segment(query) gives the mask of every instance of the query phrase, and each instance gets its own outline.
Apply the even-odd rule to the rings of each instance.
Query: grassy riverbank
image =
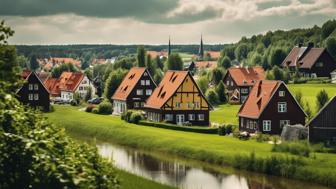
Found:
[[[336,186],[336,174],[334,170],[336,169],[336,154],[314,153],[310,158],[291,155],[286,153],[276,152],[271,152],[272,145],[265,143],[259,143],[253,140],[246,141],[242,141],[235,138],[204,134],[184,132],[164,129],[143,126],[139,126],[121,121],[119,117],[106,115],[99,115],[78,111],[78,107],[64,106],[55,106],[55,112],[51,113],[45,114],[50,120],[60,126],[65,127],[68,132],[90,137],[95,137],[100,140],[111,141],[124,145],[150,150],[160,151],[175,154],[183,157],[195,159],[221,165],[225,164],[230,165],[234,165],[243,168],[249,169],[249,167],[244,167],[245,162],[249,164],[257,163],[259,165],[251,167],[251,170],[293,178],[316,182],[331,186]],[[298,159],[302,164],[296,165],[292,158]],[[266,168],[274,166],[274,170],[261,170],[266,167]],[[284,160],[274,159],[274,157],[283,159]],[[255,157],[250,155],[255,153]],[[265,164],[264,166],[259,164]]]

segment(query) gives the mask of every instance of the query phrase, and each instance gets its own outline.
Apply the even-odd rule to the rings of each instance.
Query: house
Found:
[[[284,60],[281,65],[283,68],[288,68],[292,71],[298,70],[301,75],[305,77],[330,77],[330,73],[336,69],[336,62],[326,49],[327,48],[314,48],[314,46],[311,42],[306,48],[301,45],[293,48],[288,55]]]
[[[211,69],[209,70],[216,68],[217,66],[217,61],[196,61],[195,64],[195,68],[198,70],[207,69]]]
[[[228,91],[229,101],[230,103],[235,104],[242,104],[245,100],[249,94],[250,91],[254,84],[261,80],[265,80],[265,72],[263,68],[261,67],[253,67],[249,68],[239,67],[232,67],[227,70],[227,71],[226,75],[225,75],[223,80],[224,84]]]
[[[302,124],[303,125],[305,124],[305,120],[306,114],[290,92],[287,87],[282,81],[278,81],[260,80],[252,88],[248,97],[244,103],[241,107],[238,113],[239,121],[239,131],[246,131],[252,133],[259,132],[267,134],[276,134],[280,135],[283,127],[286,125]]]
[[[146,68],[140,67],[133,67],[124,78],[123,80],[115,92],[112,97],[113,103],[113,114],[121,114],[127,111],[127,109],[143,109],[146,101],[152,93],[156,87],[156,85],[149,72]]]
[[[219,51],[206,51],[205,53],[207,57],[208,57],[212,60],[218,60],[220,58],[221,54],[221,52]]]
[[[147,119],[151,121],[159,122],[163,121],[175,124],[183,124],[187,122],[191,123],[192,125],[196,125],[209,126],[209,111],[213,108],[208,102],[197,85],[190,72],[186,71],[178,71],[168,70],[163,78],[161,82],[148,99],[145,105]]]
[[[44,86],[43,82],[41,81],[36,73],[28,70],[24,70],[21,75],[24,80],[26,81],[21,88],[17,91],[18,99],[21,103],[28,105],[32,107],[40,109],[44,111],[49,111],[50,107],[50,102],[49,93],[48,89]]]
[[[81,62],[82,61],[71,58],[57,57],[52,57],[54,58],[50,58],[38,59],[40,66],[43,70],[48,71],[52,70],[55,66],[58,66],[62,64],[68,63],[72,64],[79,69],[81,69]]]
[[[81,98],[85,98],[86,95],[89,90],[90,87],[91,89],[91,96],[92,96],[96,93],[96,89],[92,81],[84,74],[80,72],[63,72],[59,78],[50,78],[46,79],[44,83],[47,88],[50,92],[51,98],[59,97],[63,100],[66,101],[70,101],[74,99],[74,95],[75,93],[79,94]]]
[[[334,83],[336,83],[336,70],[332,71],[330,74],[331,78],[331,82]]]
[[[152,60],[153,59],[157,57],[161,58],[165,57],[168,58],[168,52],[166,51],[146,51],[147,53],[147,55],[151,56]]]
[[[192,71],[190,72],[194,71],[195,67],[195,62],[193,61],[185,63],[184,62],[183,68],[184,66],[183,70],[188,71]]]
[[[308,130],[308,138],[310,142],[329,142],[336,143],[336,96],[335,96],[325,105],[311,121],[307,124]]]

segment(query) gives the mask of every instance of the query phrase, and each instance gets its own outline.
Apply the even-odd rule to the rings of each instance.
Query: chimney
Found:
[[[308,48],[313,48],[314,47],[314,43],[313,42],[309,42],[308,44]]]
[[[302,42],[301,44],[300,42],[298,45],[299,48],[303,46]]]

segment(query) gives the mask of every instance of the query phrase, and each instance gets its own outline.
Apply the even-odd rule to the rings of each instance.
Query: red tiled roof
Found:
[[[217,67],[217,61],[198,61],[196,62],[195,63],[195,67],[198,69],[213,69]]]
[[[229,68],[227,74],[230,74],[232,78],[238,86],[253,86],[257,81],[266,79],[265,78],[265,72],[263,68],[261,67],[246,68],[238,67],[231,67],[233,68]]]
[[[221,51],[206,51],[206,54],[209,54],[211,58],[216,59],[220,58],[221,53],[219,52]]]
[[[31,73],[31,71],[29,70],[23,70],[21,74],[21,76],[25,81],[26,79]]]
[[[296,67],[297,65],[301,68],[311,68],[316,62],[321,55],[325,50],[325,48],[316,48],[298,47],[294,47],[282,63],[282,66],[285,67],[289,66],[290,67]]]
[[[50,61],[54,63],[70,63],[75,65],[76,66],[80,67],[81,63],[81,61],[73,59],[73,58],[53,57],[55,58],[51,58]]]
[[[53,78],[49,77],[51,78],[47,78],[44,82],[45,87],[49,90],[51,95],[53,96],[57,96],[60,95],[60,91],[58,83],[58,79],[57,78]]]
[[[117,89],[112,97],[113,100],[126,100],[128,96],[131,92],[140,79],[143,74],[146,70],[146,68],[142,67],[133,67],[127,74]]]
[[[178,71],[168,70],[162,80],[158,86],[147,100],[145,107],[157,109],[160,109],[169,99],[176,91],[180,85],[181,85],[188,74],[188,71]]]
[[[51,94],[55,96],[59,96],[61,91],[67,91],[74,92],[77,88],[80,83],[83,79],[84,78],[84,74],[80,72],[63,72],[59,78],[50,78],[46,79],[44,83],[46,87],[51,93]]]
[[[147,55],[150,55],[152,59],[153,58],[156,58],[157,56],[161,57],[159,56],[168,57],[168,52],[164,51],[147,51]]]
[[[258,81],[253,87],[248,97],[245,102],[241,107],[238,113],[238,116],[245,117],[253,118],[257,119],[263,111],[265,107],[266,107],[274,93],[283,82],[281,81],[276,81],[265,80],[261,81]]]

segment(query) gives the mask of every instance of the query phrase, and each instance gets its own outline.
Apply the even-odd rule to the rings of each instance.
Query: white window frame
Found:
[[[29,90],[33,90],[33,84],[29,84],[29,88],[28,86]]]
[[[278,113],[286,113],[287,111],[287,102],[278,102]]]
[[[31,102],[34,98],[34,95],[31,93],[28,94],[28,98]]]
[[[194,121],[195,119],[195,114],[188,114],[188,120],[190,121]]]
[[[39,100],[39,94],[37,93],[35,94],[34,95],[34,99],[35,101]]]
[[[144,107],[144,102],[140,102],[140,107]]]
[[[204,121],[205,117],[204,114],[198,114],[198,120],[200,121]]]
[[[241,91],[241,93],[246,94],[248,93],[248,89],[246,88],[242,88]]]
[[[279,97],[285,97],[285,91],[281,90],[279,92]]]
[[[145,86],[145,80],[141,80],[141,85],[144,86]]]
[[[230,85],[230,81],[228,79],[226,84],[227,84],[228,87]]]
[[[271,120],[263,120],[263,131],[271,131]]]
[[[150,80],[146,80],[146,84],[145,82],[146,86],[148,86],[150,85]]]
[[[280,128],[282,128],[286,125],[290,125],[290,120],[280,120]]]
[[[152,89],[146,89],[146,95],[149,96],[152,94]]]
[[[39,88],[38,84],[34,84],[34,90],[38,90]]]
[[[165,120],[168,121],[173,121],[173,114],[165,114]]]
[[[136,92],[137,95],[143,95],[143,89],[137,89]]]
[[[134,106],[135,108],[139,108],[140,105],[139,102],[134,102]]]

